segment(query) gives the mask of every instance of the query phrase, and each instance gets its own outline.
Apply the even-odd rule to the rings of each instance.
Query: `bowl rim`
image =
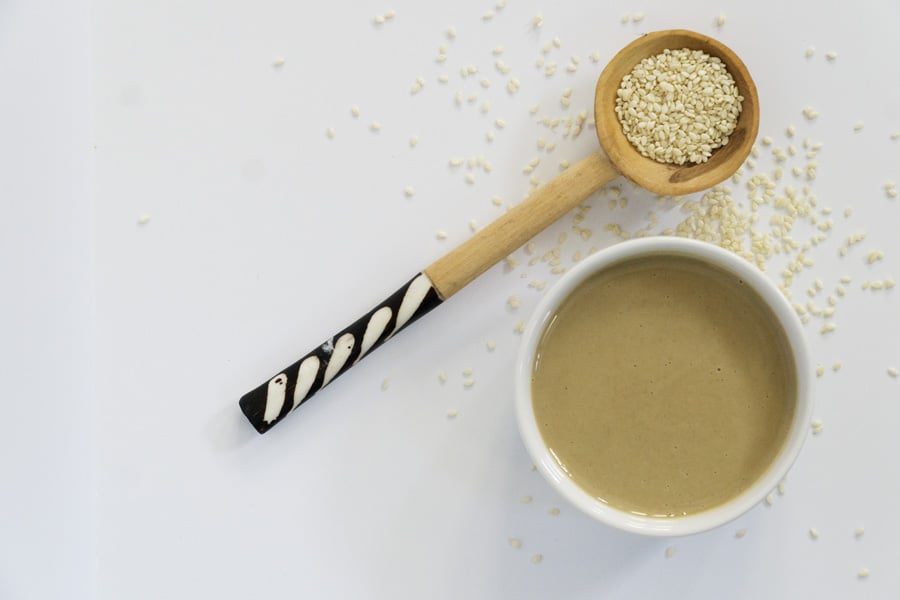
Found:
[[[622,530],[649,536],[681,536],[703,532],[723,525],[739,517],[761,502],[784,478],[799,454],[807,435],[813,409],[813,400],[810,393],[811,371],[810,355],[802,325],[792,306],[773,282],[753,264],[731,252],[707,242],[677,237],[649,237],[617,243],[587,257],[560,278],[541,299],[527,322],[516,360],[514,399],[519,432],[525,446],[538,470],[551,486],[573,505],[597,520]],[[739,495],[726,503],[692,515],[668,518],[641,516],[617,509],[591,496],[576,484],[560,467],[543,441],[535,419],[531,397],[531,369],[539,340],[551,317],[562,301],[587,278],[600,270],[630,259],[659,254],[690,257],[703,260],[742,277],[769,306],[784,330],[794,357],[797,386],[797,406],[784,446],[769,467],[756,482]]]

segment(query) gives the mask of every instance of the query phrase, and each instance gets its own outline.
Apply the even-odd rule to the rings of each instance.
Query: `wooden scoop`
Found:
[[[662,195],[684,195],[712,187],[733,175],[748,156],[758,132],[759,106],[756,88],[743,62],[725,45],[704,35],[685,30],[667,30],[644,35],[622,49],[605,68],[597,82],[594,107],[596,128],[601,149],[572,166],[462,244],[429,266],[369,313],[240,399],[241,409],[259,433],[264,433],[319,390],[397,332],[451,296],[568,212],[601,187],[621,174],[649,190]],[[742,109],[735,129],[726,145],[715,150],[705,163],[674,165],[661,163],[641,155],[626,138],[615,112],[616,94],[622,79],[643,59],[668,49],[698,49],[723,61],[743,98]]]

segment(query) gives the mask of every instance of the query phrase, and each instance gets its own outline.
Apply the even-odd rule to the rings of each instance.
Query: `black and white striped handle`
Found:
[[[442,301],[428,276],[422,272],[364,316],[300,359],[242,397],[239,403],[244,414],[259,433],[265,433],[306,400],[396,333],[437,306]]]

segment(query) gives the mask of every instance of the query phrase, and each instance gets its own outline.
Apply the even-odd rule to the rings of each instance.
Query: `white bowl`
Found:
[[[585,259],[569,271],[544,295],[527,324],[516,363],[515,401],[519,428],[525,445],[538,469],[549,483],[572,504],[595,519],[623,530],[651,536],[681,536],[705,531],[724,524],[738,517],[763,500],[785,476],[798,455],[806,437],[813,408],[810,392],[811,367],[806,340],[800,323],[792,307],[775,285],[757,268],[735,254],[708,243],[673,237],[653,237],[623,242],[603,250]],[[616,263],[643,256],[660,254],[693,257],[725,269],[740,277],[758,293],[770,307],[782,326],[789,342],[796,368],[797,396],[795,413],[784,446],[765,473],[751,486],[739,495],[726,503],[701,512],[681,517],[662,518],[641,516],[617,509],[600,501],[583,490],[563,471],[546,446],[538,428],[534,413],[531,394],[532,365],[541,335],[558,306],[583,282],[593,274]]]

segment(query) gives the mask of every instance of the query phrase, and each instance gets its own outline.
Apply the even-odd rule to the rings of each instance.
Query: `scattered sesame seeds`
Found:
[[[455,409],[449,409],[446,414],[447,418],[452,419],[456,418],[458,415],[458,411]]]
[[[803,109],[802,113],[807,120],[813,120],[818,117],[818,113],[813,107],[808,106]]]
[[[864,579],[869,577],[870,575],[870,570],[867,568],[861,568],[857,573],[857,577],[860,579]]]
[[[509,544],[512,548],[516,549],[520,549],[522,545],[521,541],[519,539],[515,538],[510,538],[509,540]]]
[[[813,419],[811,422],[811,429],[813,434],[818,435],[824,431],[824,425],[822,421],[818,419]]]
[[[835,61],[838,56],[837,52],[833,51],[828,51],[825,56],[828,61]]]
[[[351,114],[354,118],[358,118],[360,116],[361,112],[359,107],[357,106],[352,106],[350,110]]]
[[[137,223],[140,225],[145,225],[149,223],[151,219],[150,215],[146,214],[142,214],[137,218]]]
[[[819,533],[817,529],[815,528],[809,528],[808,532],[809,536],[812,540],[817,540],[819,537]]]
[[[676,550],[674,546],[668,546],[665,550],[665,557],[668,558],[672,558],[674,555]]]
[[[821,334],[824,334],[834,332],[836,329],[836,324],[832,322],[828,322],[823,325],[820,331]]]
[[[375,121],[373,121],[370,125],[370,130],[375,133],[379,132],[381,130],[382,126],[379,122]]]
[[[540,554],[536,554],[531,557],[531,562],[534,564],[538,564],[542,562],[544,557]]]
[[[512,309],[516,309],[520,307],[521,303],[520,299],[516,296],[510,296],[507,301],[507,303]]]
[[[506,127],[506,122],[502,119],[497,119],[495,120],[495,124],[498,129],[502,129]]]

